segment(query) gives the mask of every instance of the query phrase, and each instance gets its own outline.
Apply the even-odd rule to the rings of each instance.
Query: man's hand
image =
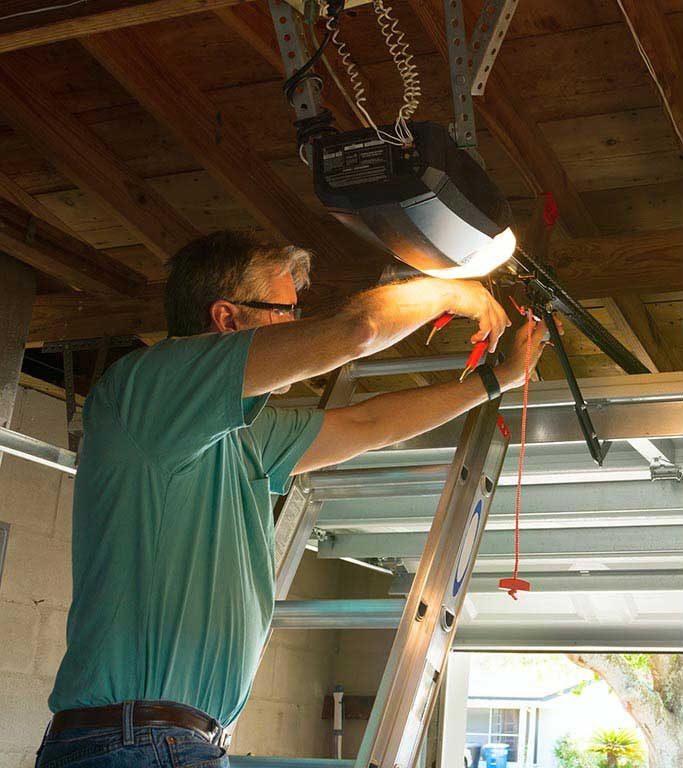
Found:
[[[479,323],[479,331],[470,338],[473,344],[489,338],[489,352],[495,352],[500,337],[511,323],[507,315],[502,307],[482,284],[477,281],[456,280],[452,281],[455,292],[454,307],[451,311],[455,314],[462,315],[475,320]]]
[[[523,385],[525,380],[527,345],[527,327],[526,323],[516,333],[510,354],[507,360],[495,369],[498,378],[503,389],[515,388]],[[528,370],[533,371],[537,364],[545,347],[549,342],[549,335],[546,323],[542,321],[537,323],[532,332],[530,365]],[[564,333],[561,322],[556,319],[556,323],[560,334]]]

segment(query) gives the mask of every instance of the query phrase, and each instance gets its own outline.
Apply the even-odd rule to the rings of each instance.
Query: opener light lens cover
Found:
[[[493,238],[484,246],[478,249],[466,264],[449,268],[423,270],[427,275],[444,279],[465,279],[485,276],[508,260],[514,253],[516,246],[516,239],[512,230],[508,227]]]

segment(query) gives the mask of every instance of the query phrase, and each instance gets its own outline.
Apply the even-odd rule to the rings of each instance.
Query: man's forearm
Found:
[[[378,287],[358,294],[350,300],[346,310],[351,316],[361,316],[372,325],[372,342],[367,354],[372,354],[387,348],[446,311],[457,311],[460,295],[472,284],[461,281],[446,281],[428,277],[423,277],[399,283]]]
[[[321,468],[347,460],[368,450],[376,449],[417,436],[441,425],[487,400],[487,393],[479,376],[475,373],[462,383],[457,381],[378,395],[356,405],[326,411],[322,429],[314,442],[296,467],[295,474]],[[519,379],[506,364],[496,367],[496,375],[503,391],[518,385]]]
[[[352,407],[357,410],[356,417],[368,426],[368,434],[372,436],[372,444],[367,449],[379,448],[414,437],[439,426],[489,399],[480,377],[475,372],[462,383],[455,380],[451,382],[378,395]],[[518,384],[506,365],[500,365],[495,370],[502,392]]]
[[[419,278],[414,280],[373,289],[353,297],[344,309],[332,317],[265,326],[258,329],[253,339],[246,370],[244,396],[261,394],[309,377],[323,374],[353,359],[381,351],[407,336],[448,309],[471,317],[481,305],[486,318],[482,322],[489,324],[490,307],[495,303],[480,284],[462,281]],[[498,316],[495,325],[498,335],[506,325]],[[496,303],[501,316],[506,317]]]

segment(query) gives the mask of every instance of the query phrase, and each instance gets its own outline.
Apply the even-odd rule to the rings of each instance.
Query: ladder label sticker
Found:
[[[461,588],[472,554],[477,537],[483,505],[482,500],[479,500],[475,506],[470,518],[461,546],[456,563],[456,572],[453,587],[452,595],[455,596]]]

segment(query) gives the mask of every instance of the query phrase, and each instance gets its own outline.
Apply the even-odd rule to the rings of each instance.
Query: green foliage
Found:
[[[559,768],[598,768],[598,756],[580,748],[576,740],[567,735],[558,740],[554,748],[554,753],[559,763]]]
[[[636,733],[627,729],[620,729],[610,730],[606,729],[597,731],[592,739],[589,751],[602,757],[601,767],[608,768],[644,768],[645,762],[645,754],[641,742]]]
[[[600,678],[595,676],[594,680],[584,680],[579,683],[572,688],[572,693],[577,696],[582,694],[587,687],[591,685],[591,683]]]
[[[631,668],[641,670],[649,670],[650,666],[650,661],[651,655],[642,653],[632,653],[628,654],[620,654]]]
[[[567,735],[558,740],[553,751],[559,763],[559,768],[645,768],[645,755],[641,742],[634,732],[624,729],[616,730],[600,730],[595,733],[588,748],[583,750],[575,739]]]

